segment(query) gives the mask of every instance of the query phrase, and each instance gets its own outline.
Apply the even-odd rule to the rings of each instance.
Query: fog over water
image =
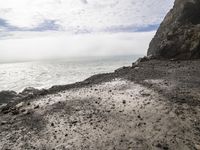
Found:
[[[140,56],[129,56],[95,57],[87,57],[66,59],[39,61],[30,62],[10,63],[4,63],[0,64],[0,91],[5,90],[13,90],[18,92],[22,91],[25,87],[44,88],[48,88],[54,85],[60,85],[72,83],[76,82],[81,81],[95,74],[102,73],[112,72],[116,69],[122,66],[130,66],[132,62],[136,60]]]
[[[155,34],[158,27],[165,15],[173,5],[174,0],[84,0],[0,0],[0,90],[14,90],[19,91],[30,86],[38,88],[47,88],[53,85],[60,84],[67,84],[82,80],[96,73],[109,72],[113,71],[117,68],[126,65],[130,65],[140,55],[145,55],[148,49],[149,43]],[[86,58],[81,60],[80,56]]]
[[[153,36],[155,32],[142,33],[144,32],[136,33],[121,33],[105,34],[107,33],[92,34],[70,35],[66,33],[57,33],[59,32],[51,33],[39,33],[41,37],[39,37],[32,33],[25,33],[27,34],[17,32],[12,36],[16,38],[11,39],[7,39],[1,40],[0,45],[0,61],[19,60],[31,60],[38,59],[61,58],[73,57],[88,56],[101,56],[124,55],[144,55],[148,47],[149,42]]]
[[[28,60],[70,57],[91,56],[131,55],[140,54],[145,54],[150,41],[154,35],[157,28],[165,15],[173,5],[174,0],[91,0],[22,0],[0,0],[0,62],[16,60]]]

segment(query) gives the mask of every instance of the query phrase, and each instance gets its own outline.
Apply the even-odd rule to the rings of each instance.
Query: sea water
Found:
[[[92,75],[102,73],[112,72],[116,69],[123,66],[130,66],[136,59],[141,56],[116,56],[102,57],[74,58],[58,59],[42,61],[25,62],[5,63],[0,63],[0,91],[5,90],[13,90],[18,92],[22,91],[25,87],[32,87],[40,89],[43,88],[49,88],[54,85],[63,85],[72,83],[84,80]]]

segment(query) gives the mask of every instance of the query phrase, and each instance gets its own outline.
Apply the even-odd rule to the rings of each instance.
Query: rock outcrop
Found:
[[[9,102],[16,99],[17,95],[17,93],[13,91],[1,91],[0,94],[0,104]]]
[[[155,36],[152,40],[149,47],[147,56],[148,55],[152,55],[153,56],[166,58],[187,59],[193,59],[200,58],[200,0],[175,0],[174,6],[167,15],[164,20],[161,24]]]

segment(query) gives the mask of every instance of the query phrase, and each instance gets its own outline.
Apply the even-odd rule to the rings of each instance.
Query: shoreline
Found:
[[[4,90],[0,91],[0,105],[7,103],[14,102],[14,101],[30,99],[35,98],[38,96],[43,96],[49,94],[53,94],[57,92],[74,88],[80,88],[85,86],[89,86],[94,84],[98,84],[104,82],[106,82],[113,79],[118,76],[119,76],[119,70],[122,70],[127,69],[132,67],[130,66],[124,66],[119,68],[118,68],[112,72],[106,73],[95,74],[81,81],[80,81],[73,83],[61,85],[54,85],[49,88],[42,88],[40,89],[32,87],[26,87],[20,92],[19,92],[12,90]],[[5,100],[3,99],[6,97],[9,97]],[[12,100],[7,100],[7,99],[11,99]]]
[[[81,88],[94,85],[99,84],[106,82],[109,82],[116,78],[120,78],[123,79],[125,74],[136,68],[136,71],[138,71],[140,65],[146,62],[156,61],[165,62],[176,62],[174,63],[200,61],[200,59],[186,60],[175,60],[171,59],[171,60],[166,59],[162,59],[150,58],[145,56],[139,59],[132,63],[132,66],[124,66],[117,69],[112,72],[99,74],[95,74],[85,79],[85,80],[69,84],[61,85],[54,85],[49,88],[45,88],[39,89],[32,87],[27,87],[22,90],[22,92],[18,92],[10,90],[6,90],[0,91],[0,106],[3,105],[0,109],[6,105],[6,106],[10,107],[11,105],[15,105],[20,102],[23,101],[40,97],[53,94],[67,90],[73,89],[76,88]]]
[[[32,94],[7,105],[0,109],[0,138],[2,139],[0,143],[0,148],[21,149],[81,149],[115,149],[119,150],[132,149],[151,149],[155,150],[164,149],[191,149],[198,150],[200,146],[200,132],[199,128],[200,124],[200,77],[200,60],[179,61],[161,60],[154,59],[150,60],[141,59],[134,63],[132,67],[123,67],[116,70],[112,73],[102,74],[95,75],[81,82],[73,84],[61,86],[54,86],[47,90],[39,90]],[[34,91],[30,89],[25,92],[27,94]]]
[[[79,88],[92,85],[94,84],[98,84],[102,82],[105,82],[116,76],[114,72],[110,73],[97,74],[92,76],[82,81],[69,84],[63,85],[54,85],[51,87],[46,89],[46,88],[39,89],[31,87],[27,87],[22,90],[22,92],[18,92],[10,90],[4,90],[0,91],[0,105],[6,103],[14,102],[16,100],[23,100],[35,98],[38,96],[43,96],[49,94],[53,94],[57,92],[61,92],[61,91],[75,88]],[[10,100],[4,100],[3,101],[4,97],[9,97],[5,99],[12,99]],[[104,81],[102,81],[106,78],[108,78]]]
[[[0,87],[0,91],[14,91],[18,93],[23,91],[26,87],[32,87],[38,89],[48,89],[55,85],[61,85],[72,84],[76,82],[80,82],[93,75],[96,74],[108,73],[122,66],[128,66],[134,61],[140,57],[136,55],[130,56],[116,56],[94,57],[75,59],[68,58],[64,59],[48,60],[28,62],[17,64],[19,63],[0,65],[1,70],[0,72],[1,78]],[[6,71],[6,68],[9,68],[9,71]],[[17,74],[15,73],[17,70]]]

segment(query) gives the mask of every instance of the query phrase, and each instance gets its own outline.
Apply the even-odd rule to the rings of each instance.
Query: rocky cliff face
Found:
[[[148,55],[167,58],[187,59],[191,59],[200,58],[200,0],[175,0],[174,6],[167,15],[164,20],[161,24],[155,36],[152,40],[149,47],[148,51]]]

